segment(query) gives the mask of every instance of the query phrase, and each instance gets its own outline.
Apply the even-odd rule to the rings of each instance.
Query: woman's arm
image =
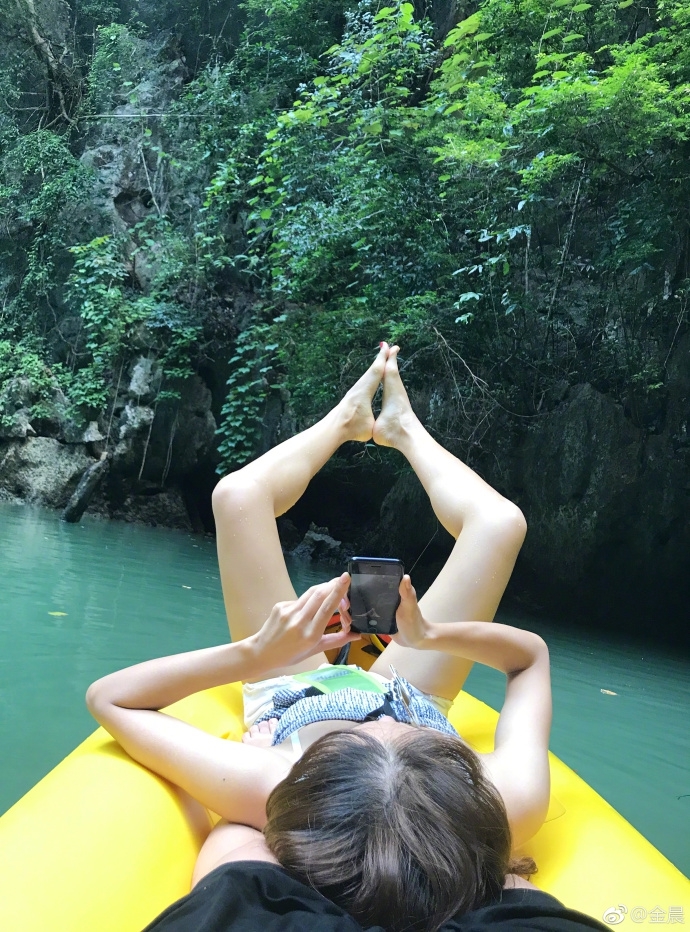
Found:
[[[324,634],[325,627],[347,591],[349,577],[344,573],[339,579],[311,588],[295,601],[276,605],[260,632],[240,642],[153,660],[110,674],[88,687],[87,708],[132,758],[189,792],[192,796],[230,821],[263,827],[265,799],[272,788],[285,776],[291,764],[271,751],[217,738],[157,710],[200,690],[243,679],[259,679],[270,675],[272,671],[352,640],[346,617],[342,633]]]
[[[516,846],[531,837],[543,822],[548,806],[550,791],[548,748],[552,714],[549,655],[547,646],[541,637],[531,632],[501,624],[467,621],[430,624],[422,617],[410,579],[406,576],[401,584],[401,602],[397,615],[399,634],[394,638],[407,646],[448,652],[491,667],[506,674],[506,693],[496,730],[493,754],[485,756],[484,761],[506,805]]]
[[[345,595],[351,577],[346,572],[338,578],[310,588],[298,600],[275,604],[264,626],[255,634],[238,642],[151,660],[110,674],[92,684],[88,689],[86,700],[90,711],[102,713],[112,706],[133,709],[157,710],[201,690],[232,682],[265,678],[274,670],[307,658],[320,651],[340,646],[355,638],[349,632],[349,617],[345,613],[342,631],[335,634],[324,634],[325,627]]]
[[[532,632],[496,623],[464,621],[432,625],[424,621],[424,635],[414,644],[418,649],[442,651],[460,656],[491,667],[505,673],[507,678],[506,695],[495,734],[495,751],[509,744],[527,742],[544,748],[548,747],[552,713],[549,654],[548,649],[542,638]]]

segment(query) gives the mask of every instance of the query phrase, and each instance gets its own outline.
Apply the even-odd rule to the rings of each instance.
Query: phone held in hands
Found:
[[[351,577],[351,584],[348,594],[353,631],[364,634],[393,634],[397,633],[396,616],[397,608],[400,602],[399,588],[404,572],[402,561],[393,558],[353,557],[348,561],[348,571]]]

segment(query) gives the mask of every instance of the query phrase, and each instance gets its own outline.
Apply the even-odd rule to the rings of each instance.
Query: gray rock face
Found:
[[[178,485],[212,452],[217,427],[211,409],[211,392],[197,375],[175,385],[180,397],[156,402],[161,380],[156,360],[141,356],[133,361],[129,378],[116,402],[114,418],[104,414],[102,423],[94,419],[85,425],[74,418],[58,385],[47,398],[45,389],[39,394],[30,380],[18,378],[6,382],[0,395],[0,496],[62,508],[70,498],[82,473],[103,453],[111,454],[110,471],[116,476],[116,484],[97,495],[93,505],[101,514],[136,519],[136,508],[142,509],[138,519],[147,523],[189,528],[191,523]]]
[[[636,512],[644,466],[640,457],[644,439],[625,416],[622,407],[588,385],[579,385],[572,390],[567,401],[540,420],[537,430],[527,435],[517,452],[510,484],[516,489],[522,489],[521,504],[528,517],[530,529],[523,551],[523,560],[558,584],[574,585],[580,580],[599,547],[614,538],[624,517]]]
[[[132,398],[136,398],[138,403],[148,403],[154,399],[160,387],[162,374],[156,360],[152,357],[140,356],[135,362],[132,368],[128,392]]]
[[[118,442],[114,452],[113,467],[116,472],[163,484],[169,479],[181,478],[191,472],[212,449],[215,438],[216,423],[211,410],[211,393],[200,377],[194,375],[177,386],[181,398],[166,400],[154,406],[141,405],[129,400],[121,412],[117,427]]]
[[[4,497],[21,499],[28,502],[58,508],[64,506],[75,488],[81,475],[94,461],[81,446],[65,445],[52,438],[42,437],[31,437],[23,441],[15,440],[0,444],[0,490]]]
[[[327,528],[319,527],[312,523],[300,544],[291,552],[291,556],[300,559],[337,564],[342,564],[349,554],[347,546],[331,537]]]
[[[33,386],[30,379],[20,377],[16,377],[7,381],[0,392],[0,439],[22,439],[36,433],[31,423],[31,407],[33,399]]]
[[[24,377],[16,377],[7,381],[0,392],[0,439],[18,439],[36,435],[53,438],[69,443],[93,442],[104,439],[99,434],[97,422],[91,422],[85,430],[83,424],[75,420],[70,412],[68,402],[62,390],[56,382],[49,387],[37,387],[31,379]]]
[[[80,162],[95,173],[97,180],[96,203],[107,216],[116,230],[125,231],[145,218],[158,208],[164,214],[170,193],[161,181],[158,158],[153,150],[144,150],[137,134],[128,135],[129,118],[139,118],[143,112],[162,113],[168,109],[171,101],[178,96],[188,76],[187,68],[176,50],[170,36],[162,34],[150,40],[137,39],[130,34],[130,41],[137,43],[142,74],[139,82],[111,108],[115,119],[101,121],[93,126]],[[132,258],[132,273],[143,291],[147,291],[158,271],[154,248],[146,255],[133,253]],[[158,129],[154,125],[152,142],[157,142]]]
[[[8,380],[0,391],[0,495],[63,508],[82,472],[102,454],[110,455],[109,466],[91,470],[91,478],[102,477],[91,504],[100,514],[189,529],[190,525],[182,489],[188,494],[187,477],[199,467],[212,475],[216,424],[213,416],[211,392],[197,375],[173,385],[165,383],[166,397],[161,398],[162,368],[156,357],[156,338],[142,326],[133,336],[127,351],[131,356],[106,375],[112,392],[102,412],[72,410],[49,369],[42,373],[39,387],[24,377]],[[89,200],[89,212],[96,208],[103,220],[103,234],[128,233],[132,227],[151,215],[165,214],[168,199],[176,194],[174,175],[164,170],[164,160],[157,148],[161,130],[155,119],[149,132],[151,145],[142,145],[141,113],[164,113],[183,88],[189,74],[175,36],[157,29],[151,38],[140,38],[133,29],[128,39],[133,49],[132,81],[104,93],[105,112],[115,115],[88,124],[81,161],[95,176],[95,198]],[[130,237],[128,269],[134,286],[146,295],[159,274],[163,257],[160,246],[139,250],[139,234]],[[76,307],[62,322],[61,338],[68,344],[78,345],[83,323]],[[63,3],[58,20],[48,19],[59,35],[69,11]],[[188,497],[197,527],[202,524],[193,495]],[[41,0],[41,10],[51,5]],[[85,423],[84,415],[96,418]],[[167,395],[177,390],[179,398]]]
[[[36,433],[30,420],[30,411],[26,408],[21,408],[5,415],[0,415],[0,439],[23,439]]]
[[[16,410],[30,407],[34,399],[35,390],[32,382],[29,378],[23,377],[14,377],[6,382],[0,392],[0,408],[4,414]]]
[[[181,397],[179,401],[173,401],[164,412],[165,416],[161,424],[161,455],[165,449],[165,461],[168,461],[169,449],[171,449],[171,462],[169,474],[173,476],[182,476],[190,472],[211,450],[215,441],[216,422],[211,410],[212,399],[210,390],[199,376],[195,375],[180,385]]]
[[[97,421],[91,421],[81,435],[81,441],[84,443],[98,443],[104,441],[105,438],[101,432]]]
[[[670,377],[665,430],[657,435],[637,427],[626,416],[622,407],[588,385],[576,386],[563,404],[542,419],[537,430],[526,436],[516,452],[508,478],[508,492],[513,491],[527,515],[530,528],[521,558],[534,575],[576,593],[586,604],[612,605],[637,602],[638,607],[659,598],[666,587],[679,593],[690,569],[690,449],[685,436],[690,390],[685,366]],[[690,344],[686,340],[676,355],[690,360]]]
[[[652,630],[661,614],[687,613],[690,584],[690,333],[681,338],[669,363],[661,426],[657,433],[636,425],[623,406],[586,383],[562,391],[554,408],[526,426],[516,428],[508,422],[498,425],[484,444],[489,451],[478,471],[505,495],[520,505],[528,521],[528,534],[516,567],[515,581],[518,589],[527,587],[531,601],[578,613],[581,617],[615,622],[642,631]],[[415,476],[404,476],[395,484],[383,502],[379,527],[367,544],[382,553],[403,557],[408,567],[433,535],[435,523],[427,498]],[[429,551],[433,557],[440,541],[449,553],[451,541],[441,529]]]
[[[301,543],[302,537],[294,523],[288,518],[282,516],[277,519],[277,527],[282,548],[284,553],[290,553]]]
[[[148,431],[152,424],[155,416],[154,410],[150,407],[136,404],[128,402],[124,409],[120,418],[119,427],[119,439],[123,441]]]
[[[410,567],[431,541],[444,540],[449,543],[450,538],[443,528],[440,529],[427,496],[417,477],[412,474],[404,474],[395,484],[383,501],[378,527],[367,544],[373,555],[390,556],[402,559],[406,567]]]
[[[183,498],[179,490],[175,488],[161,489],[155,494],[138,494],[134,492],[129,493],[122,503],[109,510],[109,516],[121,520],[189,531],[194,530]]]
[[[74,492],[62,513],[62,520],[69,523],[76,523],[84,514],[97,487],[103,480],[109,468],[109,455],[104,453],[99,460],[93,463],[84,471]]]
[[[517,567],[518,580],[528,580],[532,598],[587,617],[650,634],[659,615],[685,611],[690,592],[690,451],[682,439],[689,394],[683,378],[670,381],[665,430],[656,435],[634,425],[619,404],[587,385],[576,386],[559,406],[541,418],[537,426],[520,438],[508,456],[507,471],[501,478],[501,489],[520,504],[528,520],[528,534]],[[678,629],[672,637],[688,637]]]

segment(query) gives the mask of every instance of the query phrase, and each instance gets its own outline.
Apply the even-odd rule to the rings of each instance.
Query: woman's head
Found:
[[[379,924],[390,930],[436,930],[449,918],[482,905],[500,892],[509,866],[510,832],[503,802],[492,784],[485,778],[476,755],[458,739],[429,729],[397,724],[385,729],[385,741],[380,740],[373,725],[359,725],[353,730],[329,734],[312,745],[267,800],[266,843],[284,867],[352,914],[362,924]]]

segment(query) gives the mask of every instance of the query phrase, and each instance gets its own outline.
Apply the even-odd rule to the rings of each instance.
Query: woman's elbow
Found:
[[[543,638],[531,631],[521,631],[521,649],[522,657],[512,666],[505,670],[507,676],[514,677],[530,669],[538,667],[548,671],[550,664],[549,649]]]

